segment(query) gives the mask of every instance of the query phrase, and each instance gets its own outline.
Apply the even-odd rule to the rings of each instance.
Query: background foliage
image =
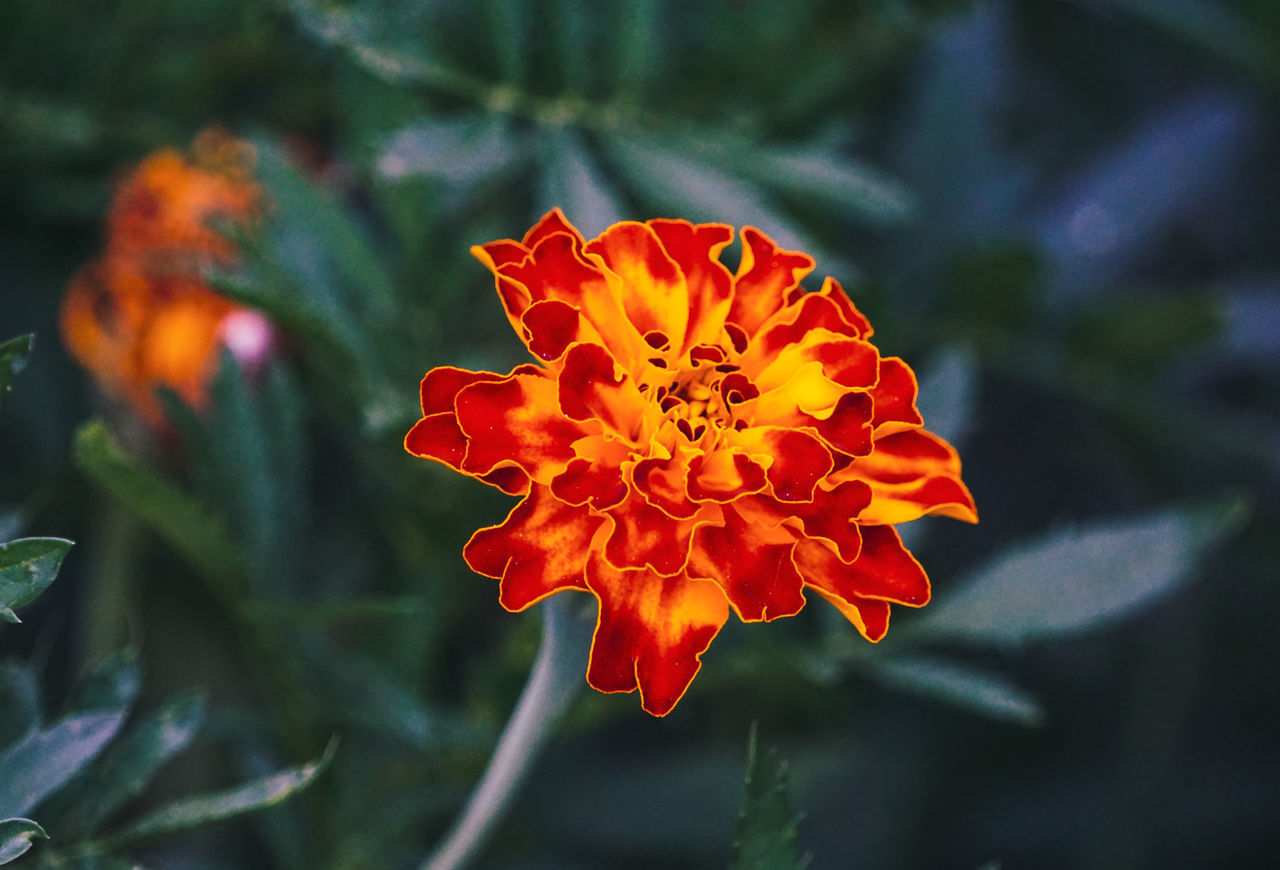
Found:
[[[650,720],[632,699],[588,694],[576,705],[484,867],[710,867],[770,854],[819,867],[1009,866],[1113,868],[1248,865],[1277,852],[1272,814],[1280,798],[1275,681],[1280,449],[1280,212],[1276,170],[1280,19],[1269,0],[1097,0],[1063,3],[707,0],[278,1],[80,0],[0,4],[0,393],[22,349],[6,340],[35,332],[35,352],[0,400],[0,539],[53,534],[80,542],[39,601],[0,572],[0,608],[22,607],[22,625],[0,625],[0,818],[29,815],[53,838],[19,859],[32,865],[129,859],[151,866],[409,868],[445,827],[482,766],[534,655],[538,618],[502,614],[492,584],[467,572],[459,552],[472,528],[501,519],[510,500],[402,453],[422,372],[440,363],[504,370],[521,359],[484,269],[465,253],[469,244],[519,234],[553,204],[591,235],[615,219],[672,216],[754,225],[813,254],[872,318],[881,348],[918,366],[926,422],[959,444],[983,520],[976,528],[925,520],[910,530],[937,597],[922,613],[897,613],[888,639],[871,648],[819,607],[767,627],[728,627],[688,696],[667,720]],[[291,336],[281,360],[257,380],[224,361],[207,415],[168,403],[184,449],[145,453],[57,345],[56,310],[66,280],[95,250],[114,178],[156,146],[180,146],[215,121],[253,139],[275,210],[261,233],[244,237],[245,263],[217,285],[272,315]],[[742,811],[776,819],[777,842],[734,841],[750,721],[791,765],[754,758]],[[282,806],[182,836],[171,831],[270,803],[305,783],[311,787]],[[0,862],[28,843],[33,827],[0,821]],[[80,751],[37,754],[81,716]],[[11,795],[20,763],[44,776],[22,800]],[[806,811],[794,842],[792,804]]]

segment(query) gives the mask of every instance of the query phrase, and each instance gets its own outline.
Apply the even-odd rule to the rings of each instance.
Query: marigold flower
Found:
[[[102,391],[124,401],[153,426],[163,419],[154,391],[161,385],[170,388],[193,406],[203,405],[209,381],[216,372],[219,349],[244,345],[246,316],[271,331],[264,318],[216,294],[201,277],[205,268],[231,266],[237,258],[234,243],[219,232],[219,223],[242,224],[261,212],[261,191],[251,176],[253,149],[216,128],[197,135],[189,155],[167,148],[149,156],[118,184],[108,215],[105,251],[72,278],[59,315],[64,343],[79,362],[88,367]]]
[[[955,449],[925,429],[915,405],[917,382],[906,362],[877,352],[869,323],[832,278],[810,293],[799,285],[815,264],[807,254],[782,250],[750,226],[742,231],[743,255],[735,275],[718,260],[734,233],[729,226],[672,220],[619,223],[587,242],[557,209],[546,215],[521,241],[502,240],[471,249],[492,270],[506,315],[537,361],[503,375],[439,366],[421,381],[422,418],[405,437],[406,450],[523,497],[502,524],[475,532],[463,553],[473,571],[500,580],[499,601],[515,612],[564,589],[586,590],[599,600],[599,612],[587,674],[588,683],[604,693],[640,690],[643,709],[659,717],[674,708],[700,667],[700,659],[732,611],[744,622],[766,621],[799,613],[810,589],[829,601],[871,642],[885,636],[891,603],[921,607],[931,596],[926,572],[904,546],[893,525],[933,513],[977,522]]]

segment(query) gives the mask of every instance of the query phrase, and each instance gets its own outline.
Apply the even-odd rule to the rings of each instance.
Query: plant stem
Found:
[[[422,863],[420,870],[459,870],[475,857],[504,815],[560,717],[574,700],[582,684],[583,652],[588,625],[575,612],[577,602],[563,594],[542,603],[544,622],[541,644],[527,682],[484,773],[461,814],[434,853]]]

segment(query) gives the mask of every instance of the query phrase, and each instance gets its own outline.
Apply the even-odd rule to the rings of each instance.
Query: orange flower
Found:
[[[833,279],[808,293],[799,284],[815,265],[808,255],[782,250],[756,229],[743,229],[743,257],[734,275],[718,259],[734,234],[729,226],[672,220],[618,223],[587,243],[557,209],[544,217],[520,242],[504,240],[471,249],[490,268],[510,322],[538,361],[503,375],[441,366],[427,373],[420,386],[423,417],[406,436],[406,449],[524,498],[502,524],[475,532],[463,554],[472,570],[500,580],[500,603],[515,612],[563,589],[586,590],[599,600],[599,613],[587,675],[590,685],[603,692],[640,691],[643,708],[656,716],[668,713],[685,692],[731,609],[745,623],[799,613],[809,589],[831,602],[871,642],[885,636],[891,603],[921,607],[931,596],[927,577],[892,526],[932,512],[976,523],[975,505],[960,477],[960,460],[951,445],[921,427],[914,372],[897,357],[882,357],[869,341],[872,328]]]
[[[61,329],[66,347],[93,375],[103,391],[129,404],[147,421],[157,426],[163,418],[154,394],[157,387],[166,386],[194,406],[203,405],[209,380],[216,372],[219,349],[226,346],[260,356],[271,342],[271,328],[264,318],[216,294],[200,276],[207,267],[232,265],[237,257],[233,242],[218,232],[218,222],[242,224],[259,214],[261,195],[250,174],[254,156],[251,147],[215,129],[197,135],[189,156],[167,148],[148,157],[118,185],[109,213],[106,248],[101,257],[82,268],[72,279],[61,309]],[[255,335],[260,347],[251,349]]]

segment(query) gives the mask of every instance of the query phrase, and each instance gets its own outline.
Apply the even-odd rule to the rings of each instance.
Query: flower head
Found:
[[[472,250],[492,270],[507,317],[536,360],[503,375],[441,366],[427,373],[421,384],[422,419],[407,433],[405,448],[523,498],[501,525],[476,531],[463,552],[472,570],[500,580],[499,601],[514,612],[565,589],[586,590],[600,601],[587,678],[604,693],[640,690],[644,710],[663,716],[677,703],[700,667],[700,658],[732,611],[744,622],[766,621],[800,612],[809,590],[828,600],[870,641],[884,637],[891,604],[923,606],[931,593],[925,572],[902,543],[893,525],[930,513],[977,521],[955,449],[925,429],[915,405],[917,379],[901,358],[883,357],[869,341],[872,327],[831,278],[809,293],[799,284],[815,265],[809,255],[783,250],[754,228],[742,230],[742,260],[733,274],[718,259],[734,235],[730,226],[671,220],[618,223],[588,242],[555,210],[518,242],[504,239]]]
[[[236,260],[236,245],[219,231],[219,223],[243,225],[261,212],[261,192],[251,176],[253,148],[216,129],[198,134],[188,155],[168,148],[150,155],[118,184],[108,214],[105,252],[74,275],[63,302],[60,319],[64,342],[74,356],[89,369],[104,392],[127,403],[146,421],[157,425],[162,418],[154,389],[164,385],[194,406],[202,405],[222,347],[237,348],[231,339],[242,334],[245,314],[267,322],[214,292],[201,275],[206,268],[231,266]]]

